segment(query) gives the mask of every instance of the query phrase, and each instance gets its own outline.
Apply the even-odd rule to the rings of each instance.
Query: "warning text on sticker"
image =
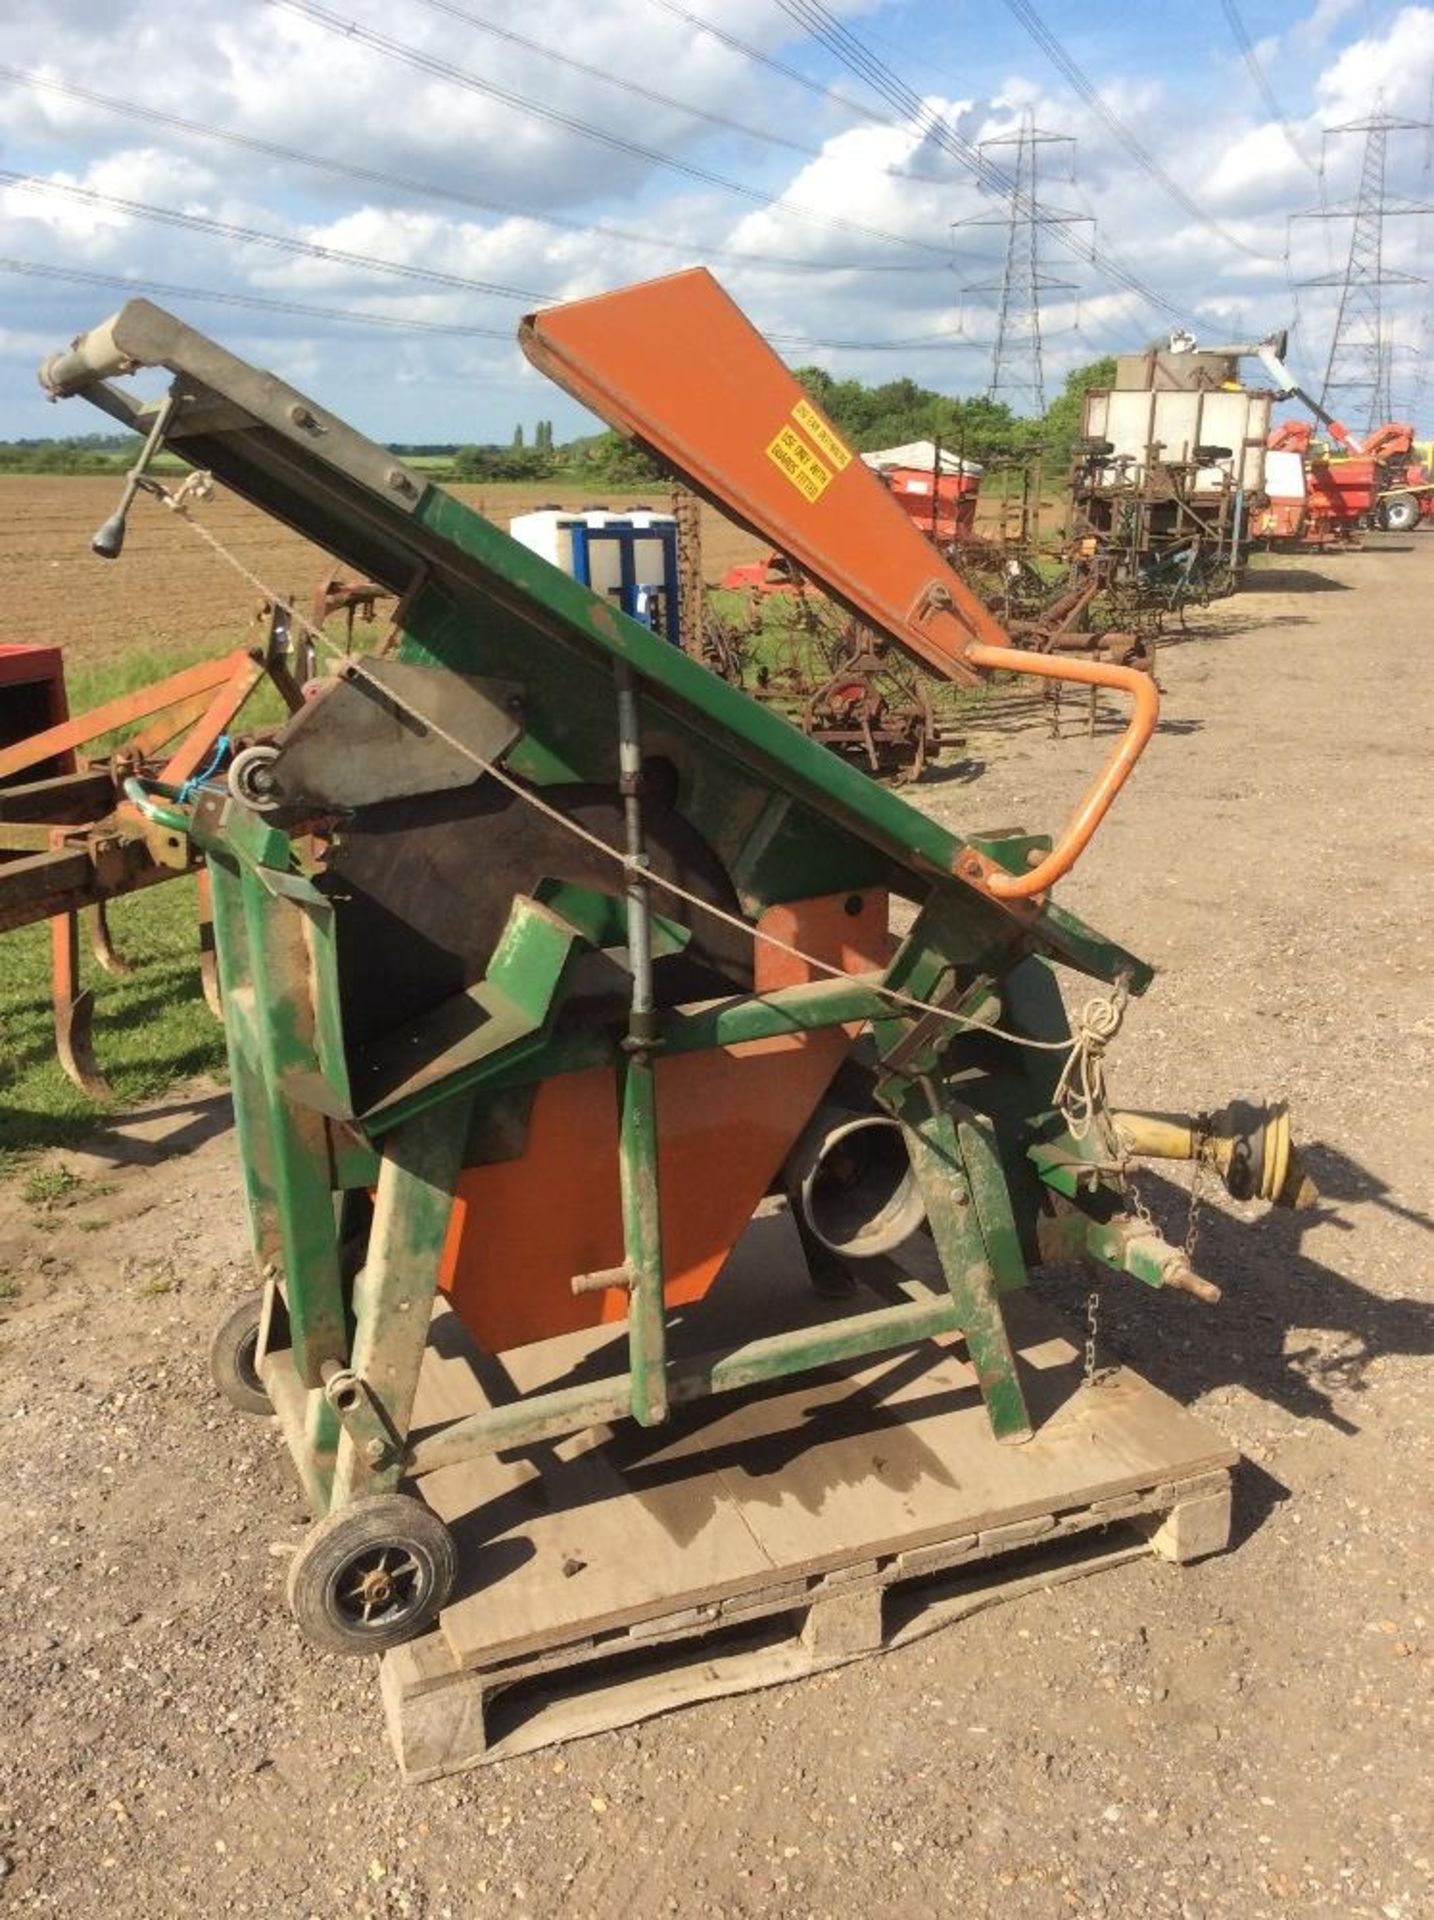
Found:
[[[794,406],[792,416],[837,472],[842,472],[850,463],[853,455],[832,427],[809,403],[804,400]]]
[[[767,455],[803,497],[812,503],[819,499],[831,481],[831,472],[792,427],[783,425],[766,449]]]

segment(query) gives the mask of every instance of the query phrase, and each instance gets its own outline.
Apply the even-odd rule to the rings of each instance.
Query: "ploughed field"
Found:
[[[118,476],[0,476],[0,603],[5,609],[5,642],[12,644],[62,644],[82,692],[88,674],[116,666],[133,652],[173,654],[175,667],[243,640],[260,608],[260,594],[154,500],[140,498],[131,513],[124,552],[117,562],[102,562],[89,551],[90,536],[118,503]],[[222,488],[195,513],[263,585],[307,607],[315,584],[332,563],[323,552]],[[596,489],[590,481],[581,488],[511,484],[453,485],[448,490],[504,528],[513,516],[542,506],[668,509],[666,487]],[[710,509],[704,508],[704,574],[714,583],[734,561],[759,556],[763,545]]]

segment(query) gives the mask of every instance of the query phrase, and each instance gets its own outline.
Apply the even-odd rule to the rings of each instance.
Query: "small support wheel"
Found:
[[[384,1493],[327,1514],[309,1532],[290,1564],[287,1586],[288,1604],[305,1638],[320,1650],[344,1654],[379,1654],[408,1640],[432,1623],[451,1593],[457,1570],[457,1552],[449,1529],[428,1506],[410,1495]]]
[[[267,1415],[274,1411],[259,1374],[257,1364],[259,1332],[264,1295],[259,1291],[246,1296],[235,1305],[216,1329],[210,1347],[210,1371],[215,1384],[222,1395],[238,1411],[252,1415]]]
[[[234,758],[227,772],[227,786],[232,797],[250,809],[261,812],[274,811],[282,802],[273,777],[273,767],[279,756],[278,749],[271,745],[256,745],[242,749]]]

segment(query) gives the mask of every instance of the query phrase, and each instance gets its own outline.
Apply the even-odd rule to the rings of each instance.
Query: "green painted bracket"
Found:
[[[594,949],[625,948],[628,940],[627,912],[625,900],[568,882],[545,880],[536,885],[534,898],[572,925]],[[650,916],[653,959],[683,951],[692,938],[690,929],[655,912]]]
[[[1030,856],[1043,857],[1051,851],[1054,842],[1050,835],[1028,833],[1023,830],[1014,829],[1003,833],[973,833],[967,837],[969,845],[1010,872],[1020,874],[1027,872],[1038,862]]]
[[[541,1048],[561,998],[564,979],[580,945],[587,944],[576,926],[537,900],[517,897],[484,979],[413,1027],[388,1038],[370,1057],[381,1065],[390,1052],[397,1061],[414,1058],[416,1048],[423,1049],[424,1065],[394,1082],[360,1115],[365,1133],[378,1138],[418,1114],[477,1088],[498,1063],[510,1065],[522,1051]],[[433,1044],[448,1035],[447,1041],[435,1055]]]
[[[1038,1141],[1027,1149],[1027,1155],[1045,1185],[1063,1197],[1075,1201],[1083,1194],[1095,1194],[1103,1185],[1105,1175],[1111,1171],[1109,1164],[1081,1150],[1084,1143],[1076,1143],[1064,1130],[1058,1140]]]
[[[1153,1227],[1125,1212],[1121,1196],[1105,1182],[1105,1170],[1095,1161],[1080,1161],[1063,1142],[1056,1146],[1040,1143],[1027,1150],[1044,1184],[1071,1204],[1056,1217],[1042,1220],[1039,1238],[1042,1259],[1091,1259],[1154,1288],[1167,1286],[1172,1265],[1180,1264],[1183,1256]]]

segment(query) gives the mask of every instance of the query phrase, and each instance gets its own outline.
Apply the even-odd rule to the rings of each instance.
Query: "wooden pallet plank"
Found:
[[[763,1392],[721,1396],[680,1409],[669,1426],[647,1431],[627,1423],[445,1467],[420,1483],[425,1497],[456,1531],[462,1566],[459,1591],[440,1622],[448,1654],[458,1668],[491,1668],[640,1627],[654,1638],[665,1620],[710,1621],[713,1609],[761,1613],[761,1594],[881,1562],[975,1538],[984,1556],[1063,1526],[1071,1509],[1105,1520],[1150,1506],[1152,1491],[1221,1476],[1234,1452],[1159,1391],[1126,1372],[1084,1388],[1078,1350],[1049,1310],[1019,1295],[1008,1306],[1039,1430],[1025,1446],[997,1445],[960,1341],[934,1342],[805,1375]],[[454,1314],[436,1317],[416,1412],[425,1425],[465,1416],[510,1395],[593,1378],[621,1363],[622,1329],[596,1328],[492,1361],[473,1354]],[[707,1301],[682,1315],[673,1350],[698,1350],[749,1331],[763,1308],[810,1320],[828,1310],[809,1296],[789,1221],[759,1219]],[[1214,1508],[1201,1512],[1202,1538],[1218,1529]],[[1159,1536],[1173,1551],[1181,1537],[1175,1528]]]
[[[641,1639],[588,1648],[570,1665],[553,1652],[499,1671],[452,1669],[442,1681],[424,1648],[440,1636],[385,1656],[381,1689],[390,1737],[405,1780],[420,1781],[650,1719],[658,1714],[797,1680],[903,1646],[990,1607],[1149,1555],[1152,1545],[1133,1529],[1101,1530],[1087,1541],[1026,1549],[1015,1566],[995,1561],[961,1568],[941,1579],[897,1579],[838,1589],[806,1606],[725,1634],[713,1634],[710,1621],[648,1645]]]

